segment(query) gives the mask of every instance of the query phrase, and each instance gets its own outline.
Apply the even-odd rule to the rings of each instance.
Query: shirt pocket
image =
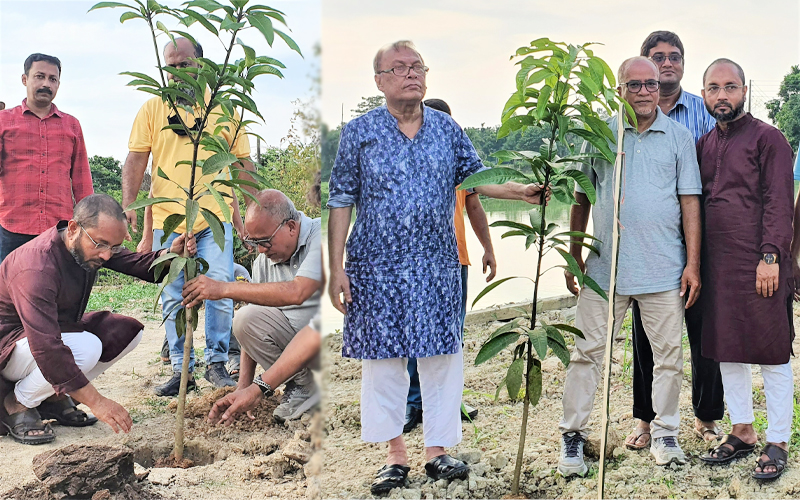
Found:
[[[662,160],[649,160],[647,164],[648,176],[650,184],[658,188],[663,189],[667,188],[671,186],[676,188],[677,184],[677,166],[675,162],[669,162]]]

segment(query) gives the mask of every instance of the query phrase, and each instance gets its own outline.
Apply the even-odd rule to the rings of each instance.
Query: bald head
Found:
[[[291,200],[284,194],[280,191],[272,189],[267,189],[256,193],[255,197],[258,201],[258,204],[250,204],[246,213],[247,220],[265,217],[274,222],[279,223],[285,220],[299,220],[299,214]]]
[[[659,80],[659,70],[655,63],[647,57],[641,56],[636,56],[625,60],[621,65],[618,71],[618,84],[621,85],[628,80],[631,69],[635,67],[648,66],[652,68],[653,74],[652,79]]]
[[[193,57],[198,58],[203,57],[203,51],[202,47],[199,43],[195,45],[187,38],[180,37],[175,39],[175,43],[173,43],[171,39],[164,47],[163,52],[166,58],[168,54],[178,52],[182,54],[185,54],[189,57]]]

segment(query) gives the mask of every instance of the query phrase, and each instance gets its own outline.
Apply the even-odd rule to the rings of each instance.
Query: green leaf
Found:
[[[195,200],[186,199],[186,224],[187,232],[192,232],[194,228],[195,223],[199,210],[199,202]]]
[[[271,19],[260,13],[252,13],[245,16],[251,25],[260,31],[270,47],[273,45],[275,32],[272,23]]]
[[[242,22],[236,22],[230,15],[225,17],[220,25],[220,29],[224,30],[233,31],[237,31],[244,27],[246,23]]]
[[[520,318],[516,318],[500,327],[496,330],[490,335],[490,339],[495,337],[499,335],[519,328]]]
[[[504,377],[499,383],[496,389],[495,395],[494,397],[494,401],[498,401],[499,395],[502,389],[505,385],[506,378]]]
[[[175,318],[175,324],[176,332],[179,339],[185,336],[186,330],[186,307],[181,307],[177,312]]]
[[[199,308],[197,307],[193,307],[189,309],[190,314],[188,323],[191,325],[192,331],[195,331],[197,328],[199,316]]]
[[[518,358],[512,362],[507,371],[506,378],[506,386],[510,400],[516,400],[518,399],[523,377],[524,365],[524,358]]]
[[[161,245],[164,245],[166,241],[169,237],[175,230],[185,219],[185,214],[171,214],[164,220],[163,229],[163,234],[160,240]]]
[[[211,32],[215,35],[219,35],[217,28],[203,15],[190,9],[186,9],[181,11],[193,19],[200,23],[207,31]]]
[[[185,265],[187,259],[183,257],[179,256],[171,260],[169,273],[167,279],[168,283],[172,283],[178,278],[180,273],[183,269]]]
[[[583,339],[585,338],[580,329],[577,328],[571,325],[563,324],[553,324],[549,325],[559,330],[566,331],[571,333]]]
[[[576,135],[587,141],[604,155],[605,159],[610,163],[613,164],[615,160],[615,153],[611,151],[607,139],[598,135],[591,131],[580,128],[574,128],[569,130],[569,133]]]
[[[545,85],[540,91],[539,98],[537,102],[537,108],[536,110],[538,118],[542,119],[546,112],[546,107],[549,101],[550,95],[552,91],[552,87]]]
[[[536,234],[537,230],[538,229],[521,223],[507,220],[500,220],[492,223],[489,227],[508,227],[517,229],[521,231],[526,234]]]
[[[513,332],[507,332],[490,339],[485,343],[484,343],[476,357],[475,365],[481,364],[487,361],[503,350],[509,345],[516,342],[520,338],[520,334]]]
[[[140,208],[163,203],[175,202],[179,203],[183,201],[182,199],[178,198],[172,198],[157,197],[153,198],[149,198],[135,201],[128,206],[125,210],[136,210]]]
[[[250,79],[263,74],[272,74],[284,79],[283,73],[279,70],[271,66],[265,65],[258,65],[252,67],[248,70],[247,77]]]
[[[547,336],[546,331],[542,328],[536,328],[528,332],[528,335],[533,346],[536,352],[539,359],[545,359],[547,352]]]
[[[581,270],[574,256],[562,249],[558,247],[555,248],[562,256],[566,262],[569,270],[574,276],[579,277],[583,276],[584,274]]]
[[[522,278],[527,279],[533,281],[529,278],[524,276],[514,276],[512,277],[504,278],[493,283],[484,288],[478,295],[474,300],[472,304],[472,307],[484,296],[492,290],[501,284],[512,279],[518,278]]]
[[[581,187],[592,205],[596,204],[596,193],[595,188],[590,179],[582,171],[569,169],[563,172],[562,175],[574,179],[577,184]]]
[[[567,243],[578,245],[584,247],[588,249],[599,256],[600,254],[599,250],[594,246],[590,244],[581,241],[575,240],[569,240],[569,242]]]
[[[241,41],[241,39],[237,38],[237,43],[243,48],[245,55],[245,65],[248,67],[252,66],[255,62],[256,54],[254,49],[248,46]]]
[[[149,82],[154,86],[159,87],[162,85],[152,77],[146,74],[138,72],[126,72],[128,71],[119,73],[120,75],[124,75],[131,76],[135,78],[145,80]]]
[[[533,364],[528,374],[528,383],[526,396],[527,396],[532,406],[536,406],[540,399],[542,392],[542,376],[541,361],[538,359],[533,359]]]
[[[601,241],[595,237],[584,232],[578,231],[567,231],[566,232],[562,232],[553,236],[556,237],[564,236],[575,237],[586,238],[591,239],[597,241]]]
[[[197,258],[186,258],[186,262],[184,266],[185,276],[185,281],[189,281],[193,279],[197,276]]]
[[[204,183],[204,185],[209,191],[212,195],[219,206],[225,220],[225,222],[231,222],[231,213],[230,206],[223,198],[220,192],[216,189],[209,183]]]
[[[186,4],[190,7],[198,7],[203,9],[209,12],[213,12],[222,8],[222,5],[213,0],[194,0]]]
[[[161,283],[155,295],[153,306],[153,311],[156,312],[159,304],[159,296],[160,298],[164,289],[169,283],[168,275],[163,278]]]
[[[275,33],[278,34],[289,47],[296,52],[302,57],[302,53],[299,47],[294,40],[285,33],[279,30],[275,29]]]
[[[548,345],[552,351],[560,360],[565,367],[569,366],[570,358],[570,354],[568,350],[565,345],[552,338],[548,334],[548,340],[547,338]]]
[[[594,291],[599,295],[606,300],[608,300],[608,297],[605,291],[601,289],[597,283],[591,278],[587,275],[583,276],[584,285],[588,287]]]
[[[141,15],[136,12],[124,12],[120,17],[120,23],[123,23],[127,21],[127,20],[139,18],[142,19],[144,18]]]
[[[104,8],[109,8],[124,7],[132,9],[135,9],[135,7],[122,3],[116,2],[99,2],[91,7],[87,12],[87,13],[97,9]]]
[[[487,185],[505,184],[510,181],[514,181],[526,184],[531,183],[531,179],[515,169],[504,167],[495,167],[471,175],[460,185],[459,189],[462,190]]]
[[[217,153],[205,160],[202,170],[203,175],[214,175],[218,173],[235,162],[239,161],[235,155],[230,153]]]
[[[178,256],[177,254],[169,252],[161,256],[154,260],[149,269],[152,269],[163,262],[169,261],[170,260]]]
[[[212,231],[213,237],[221,251],[224,251],[225,245],[225,232],[222,224],[216,214],[202,207],[201,211],[202,215],[208,224]]]

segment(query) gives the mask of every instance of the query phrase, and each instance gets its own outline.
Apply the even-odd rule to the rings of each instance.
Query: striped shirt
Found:
[[[702,98],[698,96],[681,89],[681,94],[675,105],[667,115],[674,120],[688,128],[694,138],[695,143],[704,135],[715,127],[716,121],[709,113]]]

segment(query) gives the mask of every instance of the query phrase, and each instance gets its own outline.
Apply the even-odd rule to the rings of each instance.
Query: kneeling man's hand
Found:
[[[225,283],[214,280],[204,275],[200,275],[185,284],[182,293],[184,299],[181,304],[187,307],[193,307],[200,304],[205,300],[218,300],[226,297],[223,295]]]
[[[132,424],[132,420],[127,410],[121,405],[110,399],[103,397],[97,403],[90,407],[91,412],[100,420],[109,425],[115,433],[123,432],[127,433],[131,430]]]
[[[262,392],[255,383],[243,389],[238,389],[217,401],[212,408],[208,416],[209,422],[213,424],[221,423],[226,426],[230,426],[240,413],[245,412],[250,419],[255,419],[251,412],[259,403],[263,396]]]

